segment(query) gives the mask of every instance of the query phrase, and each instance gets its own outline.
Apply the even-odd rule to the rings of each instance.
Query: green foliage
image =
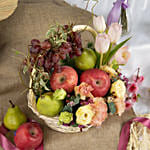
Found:
[[[25,74],[28,70],[28,66],[26,64],[23,68],[23,74]]]
[[[72,96],[70,100],[74,102],[74,106],[78,104],[79,104],[80,100],[80,95],[75,96],[77,97],[73,96]]]
[[[70,126],[74,127],[78,127],[78,125],[79,124],[75,123]]]
[[[63,112],[67,111],[68,112],[72,113],[73,109],[72,108],[68,103],[67,105],[65,105],[62,111]]]
[[[48,30],[46,34],[46,38],[49,38],[50,42],[51,43],[53,48],[57,48],[61,46],[63,44],[61,43],[67,42],[67,36],[72,30],[72,25],[68,25],[68,28],[66,29],[65,30],[64,25],[57,24],[52,26],[51,26],[49,30]]]
[[[115,71],[116,70],[120,67],[119,66],[118,62],[114,59],[112,62],[112,67]]]
[[[101,57],[100,53],[99,53],[95,51],[96,56],[97,58],[95,68],[99,68],[100,62],[100,55]]]
[[[68,102],[67,105],[66,104],[62,111],[64,112],[65,111],[71,112],[71,114],[73,110],[72,107],[80,103],[80,95],[76,95],[78,96],[71,96],[70,98],[66,98],[70,100],[69,104]]]
[[[112,112],[110,113],[115,114],[116,112],[116,107],[114,103],[115,102],[109,102],[108,105],[109,112]]]
[[[125,43],[131,39],[131,37],[129,37],[129,38],[120,43],[113,48],[110,53],[107,59],[106,59],[104,64],[107,64],[110,60],[115,54]]]
[[[75,61],[73,57],[72,59],[68,56],[65,58],[67,59],[61,60],[61,65],[73,67],[74,69],[75,65]]]
[[[94,49],[94,43],[92,42],[88,42],[87,47],[87,48]]]
[[[42,69],[37,70],[39,69],[35,69],[35,71],[33,75],[32,74],[32,78],[33,84],[32,82],[32,87],[36,95],[40,96],[44,91],[50,91],[50,88],[47,87],[47,83],[49,82],[49,78],[50,78],[48,73],[46,72],[44,72],[44,68],[40,68]]]

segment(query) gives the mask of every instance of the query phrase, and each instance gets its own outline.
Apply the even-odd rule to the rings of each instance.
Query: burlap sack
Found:
[[[14,103],[20,106],[25,113],[30,117],[42,123],[44,131],[44,150],[117,150],[118,141],[121,128],[124,122],[135,116],[132,111],[125,112],[122,117],[114,116],[108,118],[103,124],[100,128],[91,128],[88,132],[73,134],[65,134],[59,133],[50,129],[40,120],[35,116],[27,106],[27,101],[26,92],[22,94],[25,88],[20,81],[18,73],[19,66],[21,62],[21,57],[14,54],[12,49],[16,49],[22,52],[27,53],[27,45],[32,38],[45,39],[45,34],[48,29],[50,24],[54,24],[56,22],[64,24],[71,22],[78,24],[88,24],[91,18],[91,14],[87,12],[74,7],[72,7],[65,3],[61,0],[21,0],[15,13],[11,17],[6,20],[0,22],[0,113],[1,119],[7,108],[9,107],[8,100],[12,99]]]

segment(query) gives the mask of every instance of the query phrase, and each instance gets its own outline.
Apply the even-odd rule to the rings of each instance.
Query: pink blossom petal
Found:
[[[132,93],[137,93],[138,89],[138,87],[136,83],[131,83],[133,84],[129,84],[128,89],[129,92]]]
[[[137,100],[137,95],[135,93],[133,94],[131,99],[134,104]]]
[[[132,77],[134,82],[137,82],[137,84],[142,84],[142,83],[144,80],[144,76],[140,76],[138,77],[135,75]]]
[[[126,104],[126,108],[127,110],[131,108],[133,106],[132,102],[128,101],[126,101],[125,104]]]

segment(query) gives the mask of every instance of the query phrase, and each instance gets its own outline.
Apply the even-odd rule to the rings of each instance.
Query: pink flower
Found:
[[[142,83],[144,80],[144,76],[138,76],[134,75],[133,77],[133,81],[137,83],[138,84],[142,84]]]
[[[107,51],[110,45],[110,39],[108,35],[104,33],[100,34],[98,34],[96,38],[95,44],[95,48],[97,52],[102,53],[108,52]]]
[[[100,98],[96,97],[98,98],[94,98],[94,103],[89,105],[92,107],[92,110],[95,114],[93,118],[92,117],[91,125],[96,126],[100,126],[102,123],[107,117],[108,116],[107,111],[107,106],[104,100],[102,99],[104,98]]]
[[[133,93],[135,94],[133,94],[131,99],[134,104],[137,100],[137,94]]]
[[[129,101],[126,101],[125,104],[126,104],[126,108],[127,110],[131,108],[133,105],[133,103]]]
[[[130,58],[130,52],[128,51],[128,47],[126,46],[121,48],[117,51],[117,52],[114,57],[113,56],[109,63],[111,64],[113,60],[116,60],[118,64],[126,64],[127,63],[129,58]]]
[[[95,97],[91,94],[91,90],[92,92],[93,90],[92,86],[87,84],[88,83],[82,82],[78,87],[77,85],[74,89],[76,97],[79,93],[80,97],[80,99],[84,100],[88,97],[92,98]]]
[[[96,31],[101,33],[105,31],[106,27],[105,21],[103,16],[97,16],[99,17],[94,16],[93,19],[93,25],[96,30]]]
[[[117,23],[112,23],[110,27],[109,26],[108,34],[110,38],[111,42],[111,43],[115,43],[120,39],[122,32],[122,26]]]
[[[138,89],[138,87],[136,83],[131,83],[133,84],[129,84],[128,89],[129,92],[132,93],[137,93]]]

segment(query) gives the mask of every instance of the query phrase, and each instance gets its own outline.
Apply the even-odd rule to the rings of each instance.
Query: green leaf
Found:
[[[50,90],[46,85],[46,81],[45,83],[41,77],[40,81],[40,85],[43,87],[44,87],[45,90],[49,91]]]
[[[70,126],[74,127],[78,127],[78,124],[76,123],[75,122],[74,124]]]
[[[138,96],[136,97],[141,98],[141,95],[139,94],[136,95]]]
[[[74,68],[75,66],[75,60],[70,58],[68,55],[65,60],[61,60],[61,65],[70,66]]]
[[[119,44],[114,47],[111,51],[108,58],[106,59],[104,64],[108,63],[110,60],[115,54],[125,43],[131,39],[131,37],[128,38]]]
[[[94,45],[93,42],[89,42],[87,45],[88,48],[93,49],[94,49]]]
[[[80,95],[76,97],[75,97],[73,101],[74,101],[75,105],[79,104],[80,100]]]
[[[115,71],[116,70],[120,67],[119,66],[118,62],[114,59],[112,62],[112,67]]]
[[[114,103],[115,102],[112,102],[108,103],[109,112],[111,112],[113,114],[117,113],[116,112],[116,107]]]
[[[100,62],[100,53],[99,53],[95,51],[96,56],[97,58],[95,68],[99,68]]]
[[[72,113],[73,110],[71,106],[69,105],[65,105],[62,111],[64,112],[65,111]]]
[[[28,70],[28,67],[25,65],[23,69],[23,73],[25,74]]]

